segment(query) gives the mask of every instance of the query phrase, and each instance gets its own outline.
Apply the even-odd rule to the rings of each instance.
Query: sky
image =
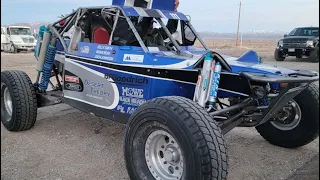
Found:
[[[300,26],[319,26],[319,0],[242,0],[242,4],[240,30],[244,32],[260,30],[288,32],[294,28]],[[59,14],[67,14],[78,7],[85,6],[98,6],[111,5],[112,0],[1,0],[1,24],[4,25],[15,23],[37,21],[51,22],[56,21]],[[237,26],[239,4],[240,0],[180,0],[180,5],[178,11],[191,16],[193,25],[197,31],[224,32],[236,32]]]

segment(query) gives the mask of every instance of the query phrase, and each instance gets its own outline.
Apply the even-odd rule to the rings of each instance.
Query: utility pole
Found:
[[[241,32],[240,47],[242,47],[243,41],[242,42],[243,38],[243,32]]]
[[[238,20],[238,24],[236,38],[236,46],[238,46],[239,33],[240,23],[241,8],[242,5],[241,0],[240,0],[239,11]]]

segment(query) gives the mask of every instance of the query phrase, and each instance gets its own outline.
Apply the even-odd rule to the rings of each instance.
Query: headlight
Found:
[[[312,46],[312,48],[314,44],[313,40],[308,40],[306,43],[308,47]]]
[[[280,40],[278,43],[278,44],[281,48],[283,45],[283,40]]]

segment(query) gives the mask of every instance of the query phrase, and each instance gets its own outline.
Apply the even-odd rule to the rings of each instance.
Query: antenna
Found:
[[[239,11],[238,20],[238,24],[236,38],[236,46],[238,46],[239,33],[240,23],[241,8],[242,4],[241,0],[240,0]]]

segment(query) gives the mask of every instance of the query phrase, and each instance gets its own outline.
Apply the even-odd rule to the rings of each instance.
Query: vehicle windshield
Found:
[[[10,28],[10,34],[13,35],[32,35],[31,30],[30,28]]]
[[[288,35],[291,36],[317,36],[315,37],[319,36],[319,28],[295,28],[295,29],[291,31]]]

